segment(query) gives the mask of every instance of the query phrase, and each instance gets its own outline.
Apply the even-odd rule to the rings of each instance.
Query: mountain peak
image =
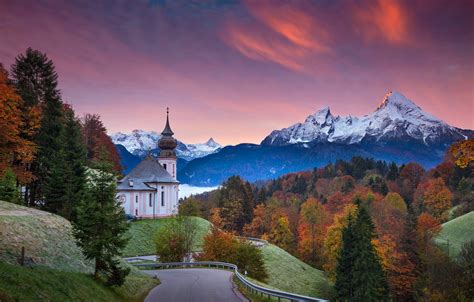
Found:
[[[333,117],[330,111],[330,107],[328,106],[324,106],[324,107],[320,109],[320,110],[309,116],[307,118],[305,121],[306,122],[314,122],[314,120],[317,124],[322,125],[332,120],[334,118]]]
[[[383,100],[381,104],[377,107],[377,111],[383,108],[390,107],[388,106],[394,107],[400,109],[409,109],[407,108],[421,110],[421,108],[414,103],[414,102],[407,98],[402,94],[398,92],[394,91],[394,92],[391,91],[385,95]]]
[[[218,143],[211,137],[210,139],[204,144],[209,146],[212,147],[220,147],[222,146]]]
[[[298,123],[286,128],[274,131],[263,140],[262,144],[282,145],[313,142],[332,142],[350,144],[365,142],[409,141],[413,140],[425,144],[432,144],[466,138],[460,130],[449,125],[429,113],[425,112],[412,101],[398,92],[389,92],[375,111],[361,117],[339,116],[335,118],[331,115],[329,107],[325,107],[313,114],[307,117],[304,123]]]

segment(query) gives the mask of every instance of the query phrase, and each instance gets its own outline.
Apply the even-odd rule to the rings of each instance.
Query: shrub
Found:
[[[211,233],[210,233],[204,237],[203,253],[196,257],[198,260],[207,261],[221,261],[236,264],[241,272],[246,272],[252,278],[263,281],[267,278],[267,274],[264,265],[263,257],[261,252],[258,248],[247,241],[243,240],[239,240],[231,234],[220,230],[217,228],[213,227]]]

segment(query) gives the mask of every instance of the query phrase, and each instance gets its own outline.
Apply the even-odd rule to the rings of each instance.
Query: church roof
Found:
[[[119,190],[150,190],[154,191],[155,189],[147,185],[147,183],[178,183],[164,168],[158,161],[158,160],[150,155],[147,155],[132,171],[119,181],[117,188]],[[130,181],[133,181],[133,186],[130,186]]]

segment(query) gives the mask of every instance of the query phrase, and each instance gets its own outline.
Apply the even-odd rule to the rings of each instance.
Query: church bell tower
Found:
[[[170,128],[169,119],[169,108],[167,108],[166,114],[167,114],[165,127],[161,134],[161,138],[158,142],[158,146],[160,150],[158,161],[176,181],[177,178],[177,159],[175,150],[177,146],[177,140],[173,137],[174,133]]]

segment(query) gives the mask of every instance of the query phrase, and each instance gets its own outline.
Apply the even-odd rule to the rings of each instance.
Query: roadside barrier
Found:
[[[182,262],[160,263],[148,263],[130,264],[137,267],[157,269],[193,268],[198,268],[209,267],[227,269],[232,270],[241,284],[247,288],[250,292],[271,298],[275,298],[279,301],[285,299],[291,301],[312,301],[327,302],[327,300],[320,299],[291,293],[267,288],[256,284],[248,280],[239,272],[238,267],[234,264],[223,262],[206,261],[202,262]]]

